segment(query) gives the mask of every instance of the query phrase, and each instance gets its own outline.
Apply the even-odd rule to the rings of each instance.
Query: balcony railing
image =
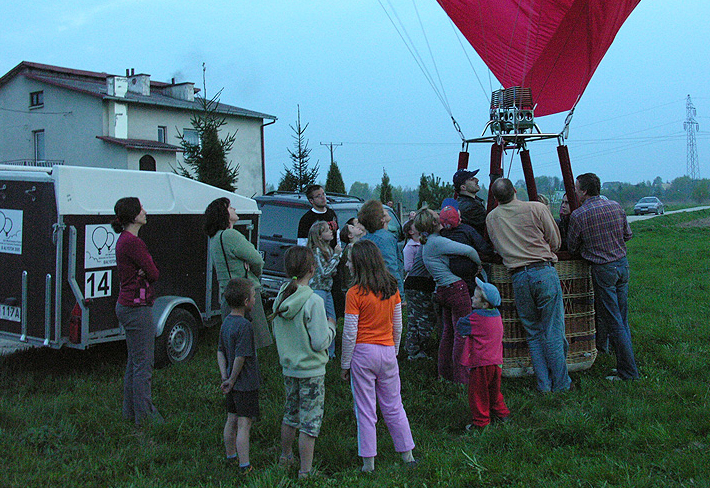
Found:
[[[39,167],[50,168],[55,165],[63,165],[65,160],[44,160],[20,160],[0,161],[0,164],[19,166],[34,167]]]

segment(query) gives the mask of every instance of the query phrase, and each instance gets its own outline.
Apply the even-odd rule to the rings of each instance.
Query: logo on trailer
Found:
[[[23,210],[0,209],[0,252],[5,253],[22,255],[22,234]]]
[[[85,230],[85,254],[84,269],[92,269],[116,266],[115,251],[115,246],[118,236],[112,229],[109,224],[101,224],[97,225],[86,225]]]

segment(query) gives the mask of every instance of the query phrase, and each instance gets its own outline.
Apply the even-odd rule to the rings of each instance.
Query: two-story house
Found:
[[[199,143],[199,139],[190,122],[191,117],[202,108],[195,96],[198,91],[191,82],[171,83],[152,81],[148,74],[137,74],[131,69],[123,76],[64,68],[28,62],[22,62],[0,78],[0,163],[49,166],[55,164],[172,172],[183,160],[178,134],[183,134],[192,142]],[[237,194],[251,197],[264,192],[265,179],[264,162],[264,127],[276,121],[274,116],[220,103],[217,110],[228,122],[219,130],[223,133],[236,133],[236,140],[228,156],[231,166],[240,165]]]

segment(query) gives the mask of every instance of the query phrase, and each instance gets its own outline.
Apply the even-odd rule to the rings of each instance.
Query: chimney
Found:
[[[150,75],[144,74],[135,74],[134,69],[131,69],[131,74],[128,80],[128,92],[135,93],[146,96],[150,96]]]
[[[167,86],[162,89],[162,93],[167,96],[172,98],[191,102],[194,101],[194,83],[189,82],[185,82],[177,84],[173,84]]]
[[[107,94],[110,96],[125,97],[126,93],[128,89],[128,79],[124,77],[108,75],[106,79],[107,89]]]

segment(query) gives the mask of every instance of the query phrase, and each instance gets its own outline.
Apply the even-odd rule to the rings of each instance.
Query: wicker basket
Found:
[[[595,361],[597,354],[595,342],[594,298],[590,267],[585,260],[566,260],[554,264],[560,279],[563,295],[566,336],[569,346],[567,361],[569,371],[575,371],[589,369]],[[504,326],[504,336],[503,341],[504,353],[503,376],[516,377],[533,374],[525,330],[519,320],[516,310],[511,276],[502,264],[493,264],[490,281],[498,287],[502,298],[500,309]]]

